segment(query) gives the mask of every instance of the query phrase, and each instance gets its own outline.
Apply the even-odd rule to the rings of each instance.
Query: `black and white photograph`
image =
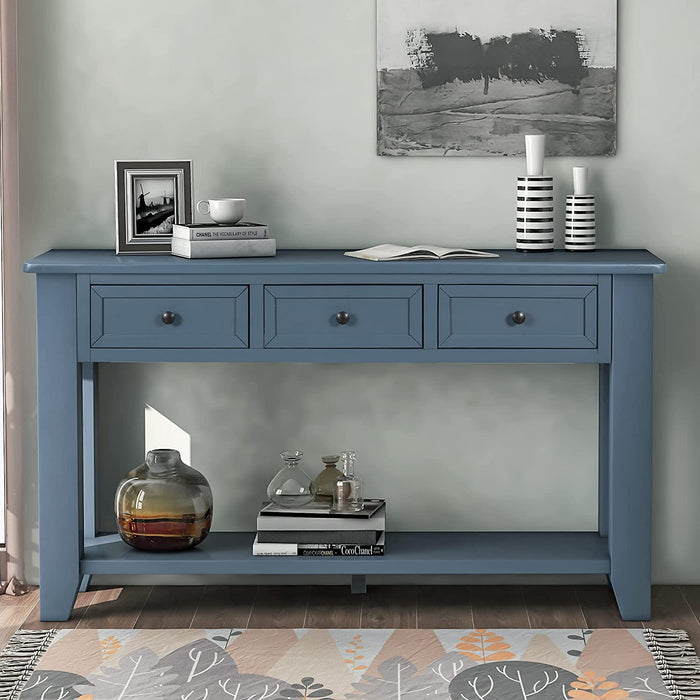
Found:
[[[136,227],[135,236],[163,236],[168,237],[172,235],[172,227],[175,222],[176,202],[176,185],[175,178],[169,176],[164,178],[140,177],[134,177],[133,181],[136,219]]]
[[[191,161],[115,161],[117,224],[117,254],[153,254],[170,252],[173,225],[192,222]]]
[[[617,0],[488,0],[378,0],[378,155],[517,156],[524,154],[524,134],[535,133],[547,134],[547,154],[572,156],[615,155],[616,147]]]

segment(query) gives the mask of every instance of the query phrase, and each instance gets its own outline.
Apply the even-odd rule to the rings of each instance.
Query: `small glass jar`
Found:
[[[118,531],[123,541],[135,548],[152,551],[172,551],[188,549],[202,542],[211,528],[213,509],[212,493],[206,478],[195,469],[183,463],[177,450],[169,449],[157,449],[148,452],[145,462],[128,473],[119,485],[115,497],[115,509]]]
[[[285,451],[280,454],[284,465],[267,486],[267,495],[275,503],[280,506],[292,508],[302,506],[312,501],[314,497],[312,481],[308,475],[301,469],[300,464],[303,455],[302,451]]]
[[[343,473],[336,467],[340,459],[340,455],[330,455],[322,457],[324,468],[316,477],[313,482],[314,495],[316,500],[321,501],[332,501],[335,484],[339,479],[343,477]]]
[[[341,468],[343,472],[343,476],[337,480],[334,488],[332,510],[338,512],[355,512],[363,510],[363,484],[361,479],[355,475],[355,471],[356,453],[351,451],[341,452]]]

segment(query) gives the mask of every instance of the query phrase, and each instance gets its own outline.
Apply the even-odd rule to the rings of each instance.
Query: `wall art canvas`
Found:
[[[546,133],[548,155],[614,155],[616,150],[616,94],[617,0],[378,0],[378,155],[508,156],[524,154],[524,133]]]

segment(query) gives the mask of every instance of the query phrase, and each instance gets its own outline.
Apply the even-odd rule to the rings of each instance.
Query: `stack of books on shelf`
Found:
[[[276,255],[276,240],[268,237],[268,227],[265,225],[247,222],[241,222],[235,225],[213,224],[173,224],[171,251],[173,255],[185,258],[224,258],[247,257],[267,257]]]
[[[314,502],[298,508],[285,508],[272,503],[264,504],[257,518],[257,535],[253,544],[253,556],[380,556],[384,554],[386,522],[386,505],[383,499],[364,500],[363,510],[355,512],[333,512],[329,502]]]

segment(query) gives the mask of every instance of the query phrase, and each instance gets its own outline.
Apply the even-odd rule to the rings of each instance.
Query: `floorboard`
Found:
[[[689,606],[695,615],[696,619],[700,620],[700,586],[696,585],[690,585],[688,586],[681,586],[680,589]]]
[[[700,586],[682,586],[680,589],[683,596],[691,610],[696,622],[700,623]],[[700,636],[688,631],[695,646],[696,650],[700,650]]]
[[[133,628],[151,593],[151,586],[134,586],[132,587],[98,589],[90,605],[79,624],[79,628],[94,629],[129,629]]]
[[[421,629],[470,629],[474,628],[472,609],[468,586],[418,586],[417,591],[417,627]]]
[[[358,628],[361,624],[362,603],[364,595],[352,594],[348,585],[342,586],[324,586],[312,587],[310,591],[305,623],[304,627],[311,628],[335,629],[340,628]]]
[[[346,586],[282,586],[134,587],[97,588],[79,595],[71,619],[64,623],[41,622],[39,618],[38,593],[35,589],[23,597],[0,596],[0,646],[4,645],[17,628],[88,628],[92,629],[169,628],[195,627],[200,628],[252,627],[265,628],[486,628],[572,628],[639,627],[642,623],[621,621],[611,590],[605,586],[560,587],[480,586],[372,586],[365,595],[352,595]],[[700,649],[700,586],[654,586],[652,597],[653,619],[645,625],[655,628],[686,629],[696,647]]]
[[[134,626],[138,629],[175,629],[190,628],[201,599],[205,587],[199,586],[165,586],[153,588],[147,602],[138,617]]]
[[[361,628],[409,628],[413,629],[417,627],[417,601],[416,586],[411,585],[407,586],[373,586],[368,588],[367,593],[363,595],[361,624]]]
[[[268,586],[259,587],[248,626],[252,628],[303,628],[305,622],[307,606],[309,598],[310,587],[302,586]]]
[[[612,590],[607,586],[582,586],[576,588],[576,593],[588,628],[638,628],[642,626],[642,622],[634,621],[626,621],[621,618]]]
[[[16,631],[22,626],[32,609],[29,607],[9,605],[0,606],[0,651]]]
[[[523,591],[529,621],[531,628],[536,629],[565,628],[580,629],[586,626],[586,622],[574,588],[567,586],[552,587],[544,586],[524,586]]]
[[[677,586],[652,586],[652,612],[653,618],[651,627],[658,628],[682,629],[687,631],[696,649],[700,649],[700,624],[681,588]]]
[[[48,627],[55,629],[73,629],[77,628],[84,617],[95,597],[97,592],[93,590],[81,593],[78,593],[71,616],[68,621],[60,621],[48,623],[40,621],[40,611],[38,601],[26,617],[22,626],[23,629],[45,629]]]
[[[202,629],[233,628],[247,628],[252,611],[257,591],[256,586],[206,586],[203,592],[191,624],[191,628]]]
[[[470,593],[475,629],[522,628],[526,629],[530,627],[524,595],[521,586],[475,586],[470,588]]]
[[[32,586],[26,594],[21,596],[5,595],[0,595],[0,609],[6,606],[15,606],[32,608],[39,602],[39,590],[37,586]]]

